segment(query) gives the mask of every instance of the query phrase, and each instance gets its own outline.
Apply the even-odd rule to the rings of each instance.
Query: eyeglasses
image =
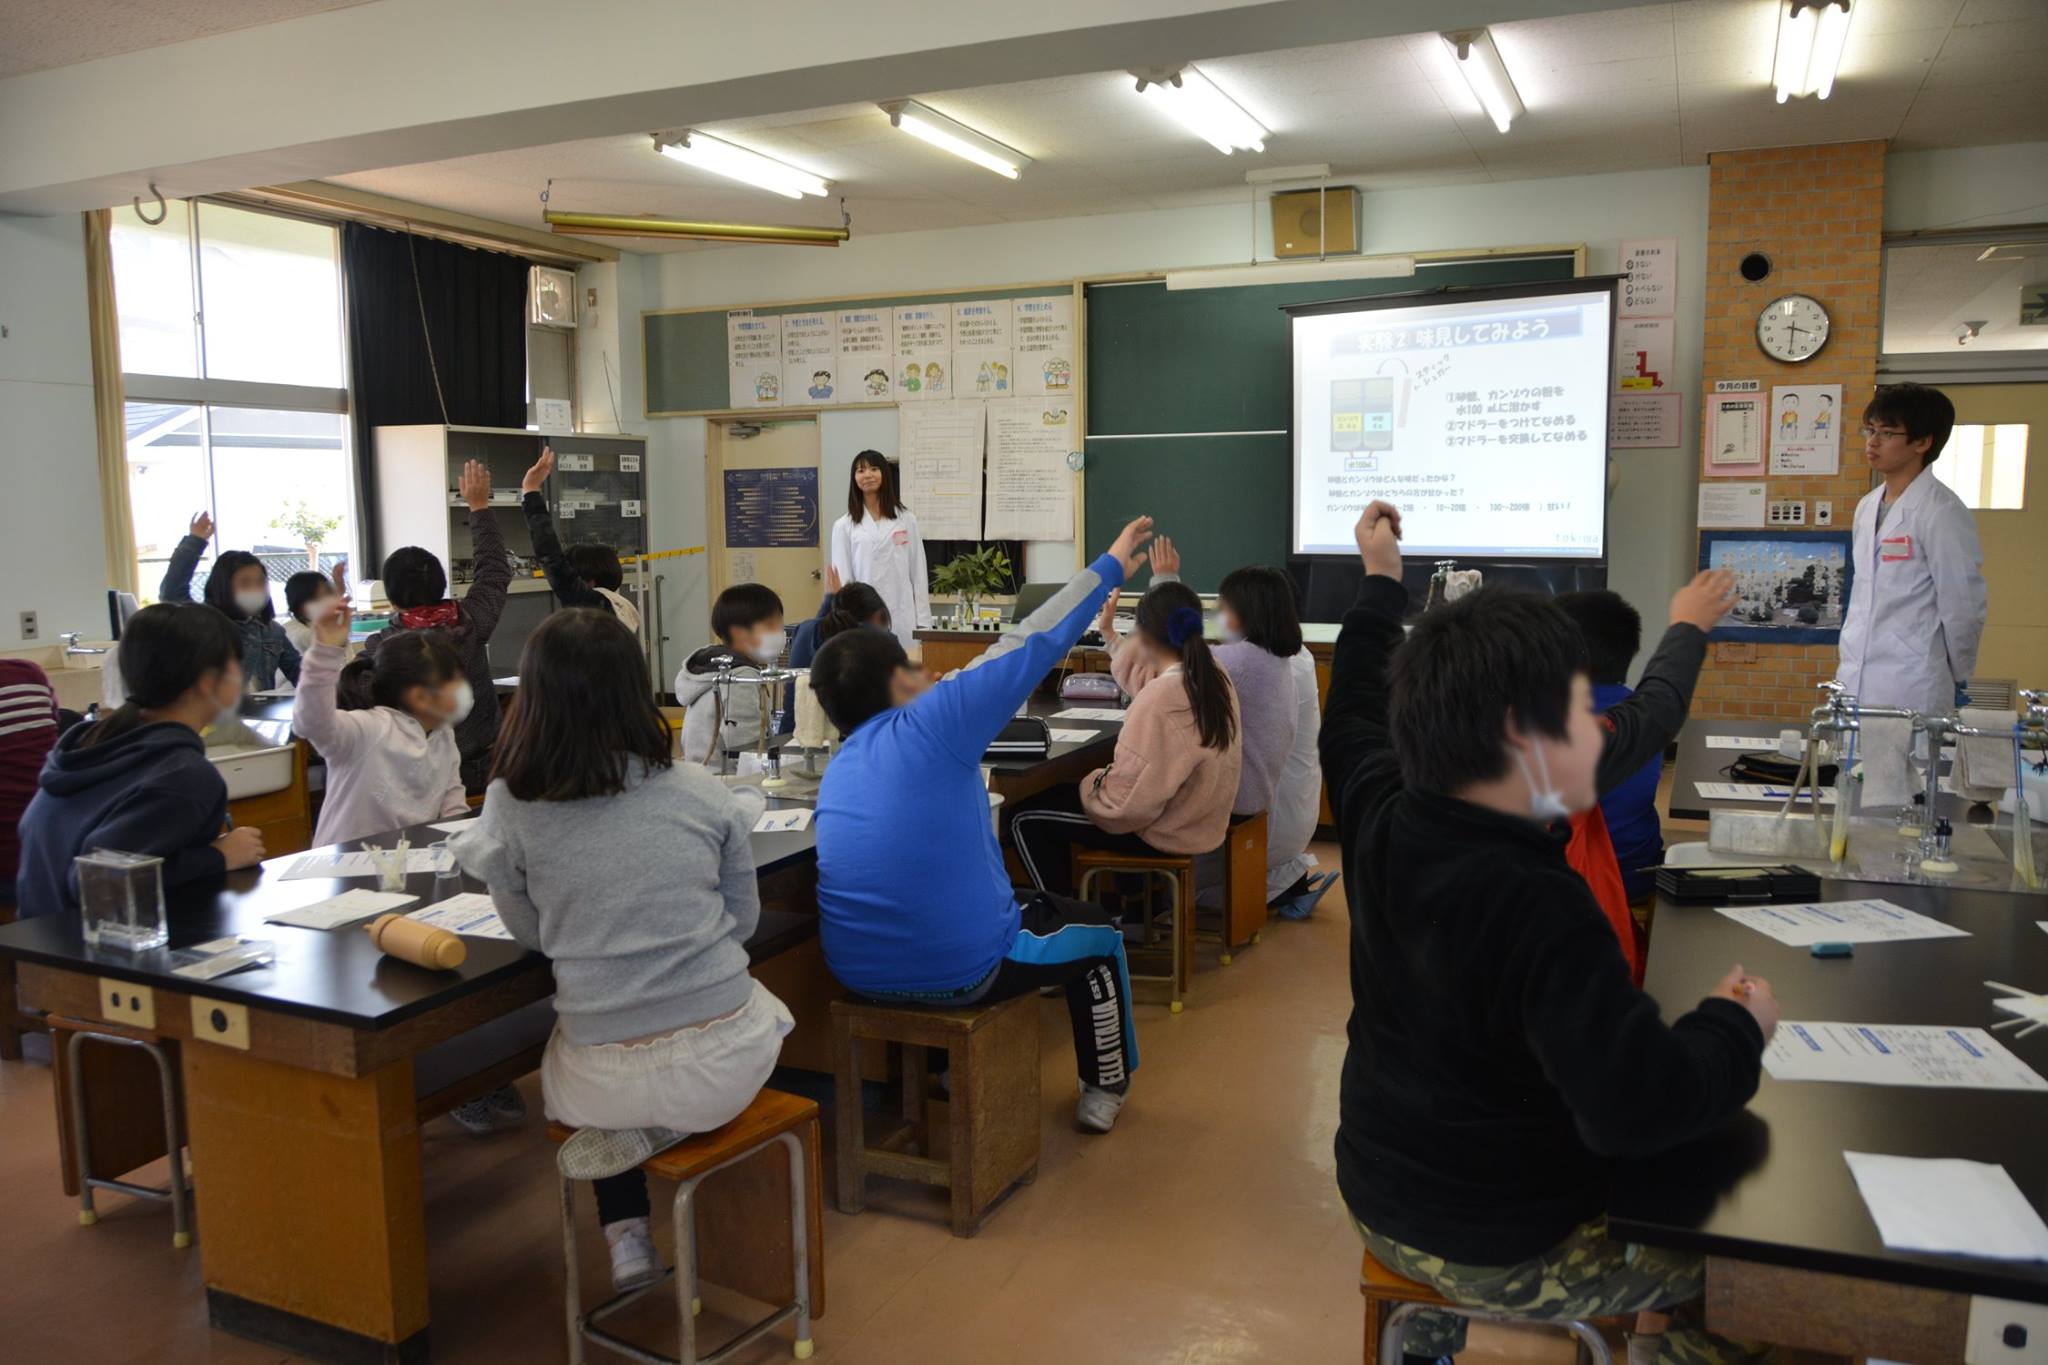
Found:
[[[1906,436],[1907,432],[1902,429],[1877,427],[1869,425],[1863,425],[1860,429],[1860,435],[1863,440],[1868,442],[1874,439],[1883,440]]]

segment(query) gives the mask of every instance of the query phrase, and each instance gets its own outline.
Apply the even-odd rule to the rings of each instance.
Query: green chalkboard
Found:
[[[1087,385],[1086,552],[1100,550],[1132,515],[1151,514],[1183,550],[1185,577],[1199,591],[1214,591],[1224,572],[1249,562],[1284,565],[1288,559],[1291,458],[1288,435],[1291,393],[1286,305],[1446,286],[1481,286],[1567,279],[1574,274],[1574,258],[1569,254],[1419,265],[1415,278],[1167,292],[1163,283],[1094,285],[1087,289]]]
[[[646,415],[652,417],[729,409],[726,310],[692,312],[651,312],[642,314],[646,372]],[[803,302],[755,306],[756,315],[774,315],[830,309],[836,311],[927,303],[939,300],[954,302],[1070,295],[1071,285],[1054,284],[997,288],[974,291],[946,291],[821,302]]]

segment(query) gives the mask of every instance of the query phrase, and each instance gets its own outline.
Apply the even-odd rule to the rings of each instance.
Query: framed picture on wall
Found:
[[[1845,530],[1710,530],[1700,533],[1699,569],[1727,569],[1736,575],[1737,605],[1709,634],[1710,640],[1800,644],[1837,644],[1851,588],[1851,531]]]

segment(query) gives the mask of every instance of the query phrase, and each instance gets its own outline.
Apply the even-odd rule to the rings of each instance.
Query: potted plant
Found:
[[[941,594],[956,594],[960,604],[956,614],[971,623],[976,617],[979,602],[984,598],[1009,589],[1013,580],[1011,563],[1000,545],[979,545],[976,549],[961,554],[936,570],[933,576],[933,586]]]
[[[308,569],[319,572],[318,556],[320,544],[341,525],[342,518],[338,516],[325,516],[314,513],[302,499],[279,514],[270,524],[270,528],[292,536],[306,546]]]

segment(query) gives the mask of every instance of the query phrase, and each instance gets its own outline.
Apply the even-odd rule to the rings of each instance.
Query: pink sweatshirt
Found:
[[[1241,725],[1234,730],[1232,742],[1223,752],[1201,746],[1179,665],[1168,667],[1139,688],[1126,716],[1111,765],[1082,778],[1079,791],[1083,808],[1097,826],[1114,833],[1135,833],[1165,853],[1209,853],[1224,842],[1242,773]],[[1136,645],[1126,645],[1117,655],[1135,662]],[[1237,719],[1237,702],[1232,690],[1232,716]]]
[[[441,725],[429,735],[416,718],[386,706],[348,712],[338,709],[337,682],[347,655],[345,649],[316,643],[303,659],[294,707],[293,730],[323,756],[327,765],[326,791],[314,837],[316,846],[345,842],[468,813],[454,726]]]

